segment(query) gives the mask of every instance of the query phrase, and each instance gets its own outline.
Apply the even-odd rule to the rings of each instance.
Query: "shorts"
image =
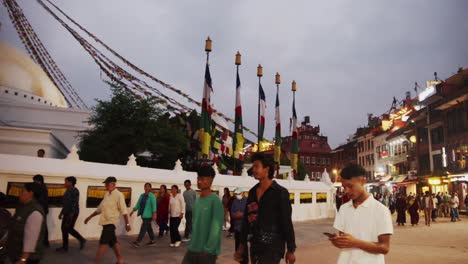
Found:
[[[109,225],[103,225],[103,228],[99,242],[100,245],[109,245],[112,249],[117,242],[117,240],[115,232],[116,227],[112,224],[107,224]]]

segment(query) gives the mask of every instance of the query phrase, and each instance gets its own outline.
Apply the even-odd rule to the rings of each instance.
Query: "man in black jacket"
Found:
[[[295,257],[294,253],[296,248],[294,230],[291,218],[292,212],[288,190],[278,184],[273,178],[275,165],[273,158],[262,153],[257,153],[252,156],[254,177],[259,181],[249,192],[246,209],[244,213],[241,231],[241,238],[240,245],[234,256],[236,261],[242,261],[244,250],[247,250],[247,241],[250,241],[250,249],[251,263],[258,264],[266,263],[270,264],[279,263],[285,254],[285,249],[287,246],[287,252],[285,257],[286,263],[295,263]]]
[[[67,190],[64,195],[63,202],[63,207],[59,215],[59,217],[62,221],[61,227],[63,244],[62,243],[62,247],[55,249],[59,252],[63,251],[64,252],[68,251],[69,239],[69,234],[76,238],[80,243],[80,251],[84,246],[86,241],[74,228],[77,219],[79,214],[79,190],[75,187],[77,179],[73,176],[65,177],[65,186]]]

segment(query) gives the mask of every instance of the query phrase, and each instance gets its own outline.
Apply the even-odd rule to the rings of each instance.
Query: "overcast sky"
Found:
[[[262,83],[266,93],[267,103],[266,138],[274,137],[274,104],[275,94],[274,75],[278,70],[282,77],[280,96],[283,136],[289,133],[292,97],[290,89],[292,80],[297,82],[297,112],[300,119],[309,114],[313,125],[319,124],[333,149],[366,122],[368,112],[379,115],[388,110],[394,97],[403,98],[407,90],[413,92],[415,80],[422,86],[433,77],[433,72],[437,71],[440,78],[447,78],[457,71],[458,67],[468,67],[468,1],[461,0],[431,1],[427,0],[359,1],[305,1],[239,0],[235,1],[193,0],[164,1],[148,0],[82,0],[78,1],[52,0],[73,18],[125,57],[156,77],[186,92],[201,101],[205,62],[204,41],[208,35],[213,39],[213,51],[210,56],[215,107],[230,116],[234,117],[235,81],[234,55],[239,50],[243,56],[243,64],[240,70],[244,124],[256,131],[258,90],[256,68],[259,63],[265,68]],[[102,82],[97,65],[72,36],[33,0],[17,0],[40,38],[68,79],[88,105],[94,105],[94,98],[107,99],[110,89]],[[0,8],[1,24],[1,38],[24,50],[2,4]]]

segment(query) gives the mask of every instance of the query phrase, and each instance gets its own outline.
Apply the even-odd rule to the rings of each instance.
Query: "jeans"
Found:
[[[260,252],[255,252],[251,249],[250,255],[251,261],[252,264],[279,264],[282,258],[282,255],[274,252],[269,252],[271,251],[266,252],[258,253]]]
[[[199,253],[198,253],[187,251],[183,259],[182,264],[216,264],[216,262],[217,256],[215,255],[206,254],[202,255]]]
[[[430,225],[431,221],[431,219],[432,209],[428,208],[426,208],[424,209],[425,223],[426,225]]]
[[[147,233],[148,233],[150,239],[152,242],[155,238],[155,236],[152,227],[152,218],[142,218],[143,221],[141,227],[140,226],[140,231],[137,240],[137,242],[141,242],[146,232]]]
[[[451,212],[450,214],[451,216],[451,221],[454,222],[458,219],[459,221],[458,208],[450,208]]]
[[[184,238],[189,238],[192,232],[192,211],[186,211],[185,217],[186,221],[185,227]]]
[[[173,244],[176,242],[181,241],[181,237],[179,231],[179,227],[181,220],[181,218],[179,217],[171,217],[170,220],[170,229],[171,243]]]
[[[164,232],[169,230],[169,228],[167,224],[167,221],[165,220],[163,221],[158,221],[159,231],[159,237],[162,237],[163,236]]]
[[[71,235],[81,242],[85,240],[74,228],[76,222],[78,217],[78,214],[72,214],[74,215],[69,215],[63,216],[62,222],[61,225],[62,237],[63,243],[62,247],[65,249],[68,249],[69,241],[69,234]]]

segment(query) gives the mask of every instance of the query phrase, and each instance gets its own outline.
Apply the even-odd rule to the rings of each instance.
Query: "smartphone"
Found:
[[[326,236],[329,236],[327,237],[331,238],[336,236],[336,234],[329,233],[327,232],[322,233]]]

